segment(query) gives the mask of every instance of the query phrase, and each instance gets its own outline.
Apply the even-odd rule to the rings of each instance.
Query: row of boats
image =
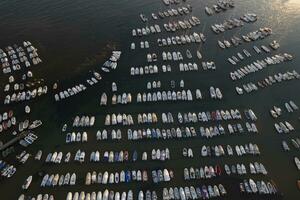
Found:
[[[195,16],[191,16],[191,18],[186,19],[182,21],[183,20],[169,21],[168,23],[164,23],[164,27],[167,32],[175,32],[181,30],[187,30],[199,25],[201,23],[199,18]]]
[[[277,189],[274,183],[269,182],[269,180],[266,184],[266,182],[262,180],[260,181],[256,181],[256,182],[252,179],[244,179],[243,182],[240,183],[240,192],[244,193],[253,194],[260,194],[264,195],[269,194],[275,194],[277,193]]]
[[[23,146],[23,147],[27,147],[35,142],[38,138],[38,136],[31,132],[29,132],[24,138],[19,141],[19,144]]]
[[[261,29],[245,34],[247,35],[242,35],[241,38],[236,36],[231,37],[231,39],[230,40],[226,40],[222,41],[218,40],[218,46],[222,49],[229,48],[235,46],[237,46],[243,43],[242,41],[247,42],[255,41],[259,39],[263,39],[271,35],[273,30],[267,27],[263,27],[265,28],[259,28]]]
[[[63,153],[61,152],[55,152],[51,153],[48,153],[48,154],[45,160],[45,163],[55,163],[60,164],[63,158]],[[67,153],[69,154],[66,154],[64,161],[65,162],[69,161],[70,159],[71,154]]]
[[[103,153],[103,157],[101,160],[100,153],[98,150],[96,151],[91,152],[90,157],[90,162],[103,162],[114,163],[123,162],[127,162],[131,160],[134,162],[138,160],[138,153],[136,150],[132,152],[132,154],[127,151],[128,150],[114,151],[106,151]],[[144,159],[147,158],[147,153],[143,153],[142,160],[146,160]]]
[[[148,90],[154,89],[161,88],[161,81],[160,80],[156,81],[150,82],[151,81],[147,82],[146,87]]]
[[[244,94],[244,90],[246,93],[250,93],[259,89],[257,86],[257,84],[260,88],[265,88],[272,85],[276,83],[280,83],[283,81],[288,81],[296,79],[299,79],[300,77],[299,73],[297,71],[293,70],[294,71],[289,71],[282,73],[281,72],[273,75],[268,76],[268,77],[261,81],[258,81],[256,86],[256,84],[252,82],[251,82],[243,84],[242,87],[240,87],[236,86],[236,92],[240,95]]]
[[[29,196],[31,195],[26,196],[23,194],[21,194],[18,198],[18,200],[28,200],[26,199],[33,200],[53,200],[55,199],[53,195],[49,194],[51,195],[47,194],[39,194],[35,197]]]
[[[122,170],[119,174],[119,172],[110,173],[106,170],[103,174],[102,172],[97,173],[96,171],[90,172],[89,171],[86,175],[85,181],[85,185],[98,184],[105,184],[103,185],[110,184],[126,183],[135,182],[147,182],[148,180],[148,174],[147,170]],[[173,176],[174,176],[172,171],[167,169],[160,169],[156,170],[152,170],[152,178],[154,183],[163,182],[169,182]]]
[[[182,56],[181,52],[167,52],[163,51],[162,53],[162,57],[163,61],[179,61],[183,60],[183,56]],[[187,49],[186,54],[186,55],[189,59],[192,58],[191,52]]]
[[[142,129],[128,129],[127,132],[127,139],[130,140],[154,139],[162,139],[183,138],[187,138],[200,136],[202,137],[211,138],[216,136],[223,135],[226,133],[225,129],[220,125],[218,126],[206,128],[202,127],[199,128],[199,134],[194,127],[174,127],[167,129],[152,128]],[[228,124],[228,130],[230,134],[237,133],[244,133],[244,130],[241,124]],[[246,122],[246,127],[248,131],[248,132],[252,132],[257,133],[258,131],[255,124],[253,123]]]
[[[75,85],[66,89],[55,94],[54,93],[54,97],[55,101],[60,101],[64,99],[66,99],[72,96],[78,95],[79,94],[87,89],[87,85],[86,87],[85,84],[80,84],[82,83]],[[102,78],[102,77],[98,72],[94,71],[92,76],[86,80],[86,81],[89,86],[93,86],[93,85],[98,83]]]
[[[15,118],[13,110],[10,110],[7,112],[0,113],[0,131],[1,133],[4,129],[5,130],[16,123],[16,116]]]
[[[240,111],[237,109],[232,109],[230,110],[218,110],[210,112],[209,111],[205,112],[199,112],[198,114],[189,112],[190,113],[183,113],[183,114],[179,112],[177,115],[179,123],[192,123],[212,121],[231,120],[241,119],[242,117]],[[131,114],[112,114],[107,114],[105,120],[105,125],[115,125],[119,124],[126,125],[133,125],[134,123],[133,119]],[[138,124],[150,123],[154,123],[158,122],[158,118],[156,113],[143,113],[137,115]],[[162,123],[174,123],[174,118],[171,112],[162,113]],[[249,109],[244,111],[247,119],[254,121],[258,120],[255,114],[251,109]]]
[[[153,19],[156,20],[158,19],[158,17],[162,19],[170,17],[180,16],[187,15],[191,13],[192,7],[190,4],[185,5],[187,6],[182,6],[171,8],[173,9],[168,9],[163,11],[159,11],[157,14],[153,13],[151,14]]]
[[[100,172],[98,173],[94,171],[92,172],[88,172],[86,175],[85,181],[85,185],[98,184],[105,184],[103,185],[110,184],[126,183],[135,182],[144,182],[148,181],[148,174],[146,170],[123,170],[120,172],[110,173],[107,171],[103,172],[105,173]]]
[[[234,6],[234,1],[232,0],[218,0],[216,4],[215,4],[211,7],[207,7],[206,5],[205,10],[206,14],[210,16],[216,14],[216,13],[220,13],[222,11],[226,11],[226,10],[234,8],[235,4]]]
[[[108,60],[104,62],[101,68],[102,71],[106,72],[110,72],[110,70],[115,70],[117,67],[118,62],[121,56],[122,52],[120,51],[114,50],[116,51],[112,51],[112,54]]]
[[[234,149],[237,156],[254,155],[260,155],[260,151],[258,145],[256,144],[248,143],[250,144],[239,145],[235,145],[235,147],[233,149],[230,144],[225,147],[225,145],[217,145],[213,146],[203,145],[201,149],[201,156],[203,157],[214,156],[218,157],[227,155],[228,156],[233,156],[234,154]]]
[[[165,200],[169,200],[173,199],[178,200],[201,199],[208,199],[225,196],[228,193],[222,184],[217,184],[215,185],[209,185],[195,186],[197,187],[192,186],[178,187],[164,188],[163,191],[162,199]]]
[[[74,132],[70,133],[67,133],[66,136],[66,143],[69,144],[67,143],[83,142],[87,142],[88,139],[87,132],[82,132],[84,133],[77,132],[77,134]]]
[[[69,174],[71,173],[68,173],[64,175],[63,174],[59,175],[60,174],[48,174],[44,175],[44,176],[41,182],[40,187],[46,187],[63,186],[70,185],[72,186],[76,184],[76,179],[77,177],[75,173]]]
[[[135,37],[139,37],[146,36],[152,34],[160,33],[161,31],[161,29],[159,25],[158,24],[154,24],[154,25],[149,26],[151,27],[146,26],[141,28],[132,29],[132,36]]]
[[[183,112],[185,113],[178,112],[177,114],[178,118],[178,122],[181,124],[203,122],[214,121],[231,120],[235,120],[242,119],[242,117],[241,112],[237,109],[232,109],[228,110],[220,110],[208,111],[204,112],[204,111],[196,113],[194,112]],[[245,115],[248,120],[255,121],[258,119],[252,109],[245,109],[244,112]]]
[[[283,133],[287,134],[295,130],[295,128],[287,121],[283,121],[285,122],[279,122],[274,124],[275,129],[278,133],[282,134]]]
[[[194,156],[193,151],[191,148],[186,148],[184,147],[182,151],[183,158],[184,157],[193,158],[193,154]]]
[[[17,83],[15,82],[15,78],[12,76],[10,76],[8,82],[4,87],[4,92],[9,92],[10,90],[12,91],[25,90],[23,89],[28,88],[38,85],[36,84],[40,84],[44,81],[43,79],[35,81],[36,82],[28,82],[24,84],[23,82],[19,83]],[[26,81],[25,80],[33,77],[33,75],[31,71],[27,71],[27,73],[23,74],[22,77],[22,81]]]
[[[12,117],[6,120],[1,122],[0,125],[0,133],[4,131],[9,130],[9,129],[14,127],[16,125],[17,121],[15,116]]]
[[[253,13],[246,13],[238,19],[236,18],[225,20],[223,23],[211,25],[211,28],[213,32],[217,34],[222,33],[228,30],[231,30],[238,27],[242,27],[244,24],[244,22],[248,23],[255,22],[257,19],[257,15]]]
[[[159,73],[159,69],[157,65],[148,65],[150,66],[138,67],[131,67],[130,70],[130,74],[131,76],[135,76],[140,75],[140,76],[150,74],[157,74]],[[172,70],[171,65],[162,65],[162,67],[161,67],[163,72],[171,72]]]
[[[10,164],[3,160],[0,160],[0,163],[1,177],[4,177],[8,178],[12,177],[15,173],[16,172],[16,168],[15,166]]]
[[[122,138],[122,133],[120,129],[114,130],[116,129],[109,130],[103,129],[102,131],[100,130],[97,131],[96,135],[96,139],[97,141],[104,140],[121,140]]]
[[[93,192],[87,192],[81,191],[80,193],[78,192],[74,192],[74,195],[72,192],[68,192],[66,199],[67,200],[133,200],[134,198],[133,191],[131,190],[125,191],[121,193],[120,192],[106,189],[102,192],[103,191]],[[157,200],[157,196],[156,195],[156,200]],[[155,193],[154,193],[155,195],[157,194]],[[144,199],[139,199],[142,200]]]
[[[179,63],[179,71],[182,72],[198,71],[199,69],[198,64],[196,63],[192,63],[188,62],[190,63]],[[204,62],[201,62],[201,63],[203,70],[216,70],[216,66],[214,62],[215,61],[208,61]],[[199,50],[198,52],[197,50],[197,56],[198,54]]]
[[[5,105],[17,102],[28,101],[36,98],[37,97],[47,94],[48,90],[48,87],[45,85],[31,90],[21,91],[17,93],[14,93],[10,95],[9,94],[5,96],[4,103]]]
[[[140,44],[140,48],[143,49],[148,49],[150,46],[148,41],[141,41]],[[132,43],[131,44],[131,48],[130,46],[131,50],[135,50],[136,48],[136,46],[134,42]]]
[[[249,163],[249,169],[248,173],[247,170],[246,166],[242,163],[243,164],[235,164],[231,165],[231,167],[227,164],[225,164],[223,169],[220,165],[211,166],[213,165],[196,168],[194,167],[184,168],[183,172],[184,176],[184,180],[208,179],[210,179],[218,177],[226,174],[227,175],[245,175],[249,173],[253,175],[256,174],[260,174],[267,175],[267,171],[262,163],[255,162],[253,165],[253,163]]]
[[[157,39],[157,43],[159,47],[162,47],[174,45],[183,45],[187,44],[196,43],[205,42],[206,40],[206,38],[203,33],[199,33],[199,35],[197,32],[193,32],[193,33],[189,35],[188,34],[182,35],[184,34],[180,35],[172,36],[173,37],[159,38]]]
[[[216,88],[212,86],[211,85],[209,92],[210,90],[210,97],[213,99],[222,99],[223,97],[223,95],[220,89],[216,87]]]
[[[230,57],[227,59],[229,63],[233,64],[234,65],[235,65],[243,60],[245,60],[247,58],[251,57],[251,54],[245,49],[243,49],[243,54],[247,57],[245,58],[242,54],[242,53],[238,52],[236,57],[235,55],[234,55]],[[271,52],[269,48],[267,46],[263,45],[262,44],[260,48],[254,45],[253,48],[257,54],[260,54],[262,52],[261,49],[263,50],[263,52],[269,53]],[[275,40],[272,42],[276,42]]]
[[[100,162],[100,161],[112,163],[115,162],[125,162],[129,161],[130,157],[130,155],[128,151],[126,149],[125,151],[121,150],[120,152],[116,151],[105,151],[103,155],[103,159],[101,160],[100,159],[100,153],[99,151],[95,151],[91,152],[90,157],[90,162]],[[160,150],[161,149],[152,149],[151,153],[151,157],[149,157],[153,160],[156,160],[165,161],[170,159],[170,152],[168,148]],[[139,158],[137,150],[132,153],[132,161],[134,162],[138,160]],[[147,161],[148,159],[148,154],[147,152],[143,152],[141,158],[142,161]]]
[[[230,76],[233,81],[236,80],[242,79],[243,78],[250,74],[260,71],[268,67],[269,66],[278,64],[289,61],[293,59],[292,55],[291,55],[287,53],[282,53],[284,54],[277,54],[270,57],[269,56],[261,60],[257,60],[252,63],[238,69],[232,72],[230,72]]]
[[[124,93],[120,94],[113,94],[112,97],[111,103],[112,105],[121,104],[127,104],[132,103],[132,98],[131,93]],[[102,97],[101,98],[103,101],[100,102],[105,102],[105,99],[102,99]]]
[[[236,133],[242,134],[246,133],[244,128],[243,128],[242,124],[239,123],[235,124],[228,124],[227,127],[227,131],[221,124],[213,126],[205,127],[202,126],[199,128],[200,132],[199,136],[206,138],[212,138],[217,136],[224,135],[227,133],[232,134],[238,134]],[[255,124],[256,123],[252,123],[246,122],[245,124],[247,132],[252,133],[250,132],[257,133],[258,133],[258,130]]]
[[[23,121],[20,121],[18,127],[19,132],[22,132],[26,130],[32,130],[36,128],[37,128],[42,125],[42,121],[40,120],[35,120],[31,122],[27,119]],[[16,129],[13,133],[13,135],[16,135],[17,134],[17,130]]]
[[[31,154],[24,150],[24,152],[23,150],[20,154],[16,155],[16,160],[23,164],[28,160],[31,155]]]
[[[138,155],[137,151],[134,151],[130,157],[130,153],[126,150],[116,151],[105,151],[102,158],[100,157],[100,153],[97,149],[97,151],[92,151],[90,154],[89,161],[92,162],[106,162],[110,163],[119,162],[127,162],[130,158],[134,162],[138,160]],[[52,153],[49,153],[45,159],[45,163],[54,163],[59,164],[62,162],[66,163],[70,162],[71,158],[71,153],[69,152],[65,154],[65,156],[64,157],[62,152],[56,152]],[[84,162],[85,160],[85,151],[83,151],[79,149],[78,151],[77,149],[74,159],[74,161]],[[167,159],[169,158],[169,151],[162,151],[162,158]],[[142,160],[147,160],[147,153],[143,152],[142,156]],[[39,160],[42,156],[41,152],[38,156],[38,152],[34,159]]]
[[[164,140],[168,139],[177,138],[177,139],[182,138],[187,138],[196,137],[197,135],[194,127],[171,127],[173,128],[165,129],[154,128],[150,129],[151,128],[144,129],[139,129],[135,130],[129,129],[127,131],[127,136],[128,140],[133,140],[154,139],[164,139]]]
[[[95,116],[76,116],[74,119],[73,123],[73,127],[90,127],[94,126],[95,120]]]
[[[27,68],[31,66],[31,64],[36,65],[42,62],[42,61],[39,57],[37,50],[29,41],[24,41],[23,43],[23,47],[21,46],[17,46],[16,44],[12,46],[9,46],[5,48],[6,52],[1,49],[0,50],[0,58],[1,60],[3,73],[6,74],[13,72],[11,71],[16,71],[21,70],[21,64],[24,63],[24,66]],[[24,49],[25,47],[26,51]]]
[[[162,0],[165,5],[168,6],[174,4],[180,4],[181,0]],[[186,0],[182,0],[183,2]]]
[[[192,91],[189,89],[185,90],[184,88],[182,91],[169,91],[171,90],[165,91],[158,91],[151,93],[152,92],[144,93],[138,93],[137,96],[137,103],[147,102],[151,102],[170,101],[191,101],[196,100],[193,97]],[[195,94],[196,99],[202,99],[203,98],[200,89],[196,89]]]
[[[112,113],[114,114],[108,114],[106,115],[104,125],[108,126],[113,125],[119,125],[117,124],[124,125],[133,125],[134,123],[132,116],[133,115],[127,114],[129,115],[124,114],[120,114],[120,113],[116,115],[116,114]]]
[[[295,149],[298,150],[300,147],[300,139],[298,138],[292,138],[291,137],[290,142]],[[284,151],[290,151],[291,149],[287,142],[288,141],[283,140],[282,142],[282,146]]]
[[[288,113],[291,113],[297,110],[299,110],[299,107],[294,103],[295,102],[291,100],[289,101],[284,103],[284,105]],[[274,108],[270,109],[270,113],[273,118],[277,118],[281,116],[282,114],[282,110],[281,108],[277,106],[273,106],[273,107]]]

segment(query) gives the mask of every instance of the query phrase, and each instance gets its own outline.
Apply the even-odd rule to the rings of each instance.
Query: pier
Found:
[[[29,132],[25,131],[23,132],[20,133],[20,134],[9,141],[1,146],[0,147],[0,151],[2,151],[6,149],[8,147],[12,145],[16,142],[20,140],[21,139],[22,139],[27,135],[28,135]]]

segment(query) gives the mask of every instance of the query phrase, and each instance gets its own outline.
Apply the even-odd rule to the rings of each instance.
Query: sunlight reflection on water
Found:
[[[273,0],[271,1],[265,1],[265,5],[258,5],[259,3],[254,2],[254,8],[260,8],[263,10],[261,18],[265,23],[265,24],[269,24],[272,29],[273,29],[275,34],[279,37],[278,40],[279,42],[281,37],[288,37],[294,34],[291,33],[295,33],[299,32],[300,12],[300,0]]]

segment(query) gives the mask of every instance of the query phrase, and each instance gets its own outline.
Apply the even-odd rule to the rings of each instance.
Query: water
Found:
[[[45,165],[30,159],[24,166],[20,167],[13,178],[1,181],[0,193],[4,199],[16,199],[21,193],[21,186],[26,178],[31,174],[35,175],[31,186],[27,194],[50,193],[55,195],[56,199],[65,199],[67,191],[98,191],[107,188],[121,191],[129,189],[138,190],[154,189],[160,192],[164,186],[179,186],[216,183],[223,183],[228,190],[231,199],[246,199],[238,194],[238,182],[241,177],[221,178],[204,181],[183,182],[183,167],[211,165],[216,164],[258,161],[264,163],[269,173],[268,177],[255,176],[255,179],[274,180],[284,197],[266,197],[266,199],[296,199],[300,197],[296,184],[299,174],[294,165],[293,156],[300,154],[294,151],[287,153],[282,151],[281,141],[292,137],[292,135],[279,135],[274,132],[273,121],[268,112],[272,105],[282,105],[287,99],[292,99],[300,106],[300,95],[296,92],[299,86],[298,81],[285,82],[254,93],[249,95],[237,96],[234,90],[235,84],[229,80],[229,72],[235,69],[225,60],[243,48],[251,49],[253,44],[244,44],[240,47],[222,51],[216,45],[217,39],[225,39],[234,34],[239,35],[266,26],[273,28],[273,35],[265,40],[255,42],[256,45],[265,44],[275,39],[282,45],[278,51],[292,53],[295,57],[293,62],[272,66],[254,75],[249,75],[239,83],[259,80],[271,74],[294,69],[299,70],[297,53],[300,49],[299,33],[300,29],[300,2],[296,0],[260,0],[236,1],[236,8],[209,18],[204,12],[204,5],[212,5],[213,1],[195,0],[188,1],[193,7],[193,14],[201,19],[201,25],[191,31],[203,31],[208,41],[202,46],[190,45],[191,52],[200,48],[205,60],[215,60],[217,67],[216,72],[179,73],[173,65],[173,73],[133,78],[128,75],[130,67],[144,65],[147,50],[137,50],[133,53],[128,50],[132,41],[139,45],[139,40],[131,38],[131,28],[144,26],[138,16],[141,11],[149,16],[151,12],[166,9],[160,0],[150,1],[125,0],[121,1],[111,0],[88,0],[84,1],[74,0],[51,1],[47,0],[35,1],[4,0],[0,2],[0,23],[1,31],[0,44],[1,48],[15,43],[19,44],[24,40],[29,40],[37,47],[44,63],[33,69],[35,77],[44,77],[49,85],[59,80],[59,88],[66,88],[85,79],[90,74],[90,70],[97,69],[109,55],[113,47],[122,50],[123,54],[117,70],[105,76],[100,84],[77,96],[60,103],[55,103],[52,94],[29,103],[32,109],[29,119],[43,119],[44,125],[36,131],[39,138],[36,144],[27,150],[34,155],[38,149],[43,149],[44,154],[42,160],[44,160],[47,153],[51,151],[75,152],[79,148],[89,152],[97,149],[101,151],[125,149],[150,152],[152,148],[170,147],[172,160],[164,163],[148,161],[146,165],[142,162],[131,164],[85,164]],[[257,124],[260,134],[256,135],[246,135],[226,136],[209,140],[185,140],[129,142],[125,140],[121,142],[95,142],[96,129],[103,129],[104,117],[106,113],[129,113],[179,111],[194,111],[211,110],[232,107],[244,108],[252,107],[260,119]],[[134,104],[127,106],[99,107],[100,95],[104,91],[111,95],[111,81],[116,81],[120,92],[130,92],[134,94],[145,90],[147,81],[160,80],[164,89],[169,88],[170,80],[179,80],[184,79],[186,88],[207,90],[210,85],[219,86],[222,90],[225,97],[221,102],[212,101],[207,98],[201,102],[187,103],[188,102],[149,104]],[[107,187],[96,185],[85,187],[83,183],[87,171],[119,171],[123,169],[151,169],[161,167],[172,168],[175,172],[175,179],[170,183],[157,186],[149,183],[144,184],[121,184]],[[192,147],[197,156],[203,144],[242,144],[250,142],[257,143],[262,151],[260,157],[231,158],[196,158],[192,160],[182,159],[181,152],[183,147]],[[70,123],[76,114],[96,115],[96,127],[88,129],[89,142],[85,144],[64,145],[65,135],[61,133],[61,127],[66,122]],[[241,29],[237,28],[220,35],[214,35],[210,29],[210,24],[220,22],[231,17],[241,16],[244,12],[255,12],[259,18],[255,24],[247,24]],[[68,172],[77,172],[78,186],[39,189],[41,179],[36,173],[40,171],[64,174]],[[290,121],[298,129],[297,113],[284,115],[282,119]],[[16,109],[17,119],[24,119],[24,104],[9,107]],[[263,57],[256,55],[238,65],[246,64]],[[155,44],[156,37],[164,37],[164,34],[147,38],[150,44]],[[163,49],[153,47],[148,51],[160,54]],[[0,137],[4,141],[12,137],[7,133],[2,133]],[[7,80],[7,76],[0,76],[1,85]],[[122,126],[123,138],[125,138],[125,130]],[[187,47],[177,47],[183,51]],[[3,105],[1,111],[8,110]],[[168,47],[163,50],[173,49]]]

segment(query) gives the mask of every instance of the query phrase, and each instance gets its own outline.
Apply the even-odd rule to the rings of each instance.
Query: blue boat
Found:
[[[155,129],[152,129],[152,138],[157,138],[157,134]]]
[[[115,152],[114,158],[114,162],[118,162],[119,160],[119,152]]]
[[[203,185],[202,188],[202,194],[203,198],[204,198],[208,199],[209,197],[209,195],[207,189],[205,185]]]
[[[133,154],[133,161],[134,163],[137,159],[138,155],[136,149]]]
[[[104,162],[108,162],[109,155],[107,151],[106,153],[105,151],[103,159]]]
[[[156,170],[153,170],[152,173],[152,178],[154,183],[158,183],[158,178]]]
[[[0,170],[4,168],[6,165],[7,164],[3,161],[0,161]]]
[[[126,171],[125,182],[129,183],[127,182],[131,182],[131,174],[130,170],[128,170]]]

